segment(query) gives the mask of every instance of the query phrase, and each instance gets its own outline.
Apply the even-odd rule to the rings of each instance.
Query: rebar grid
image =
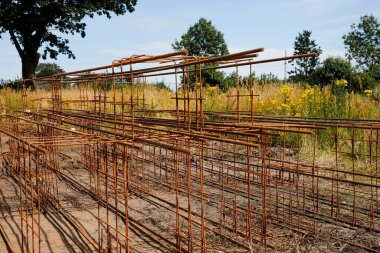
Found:
[[[44,78],[51,86],[50,107],[34,111],[24,110],[1,116],[2,140],[8,148],[2,156],[7,173],[18,184],[19,208],[22,238],[20,248],[24,252],[45,252],[41,233],[44,229],[40,221],[43,216],[58,215],[77,231],[82,241],[69,238],[81,251],[114,252],[135,252],[142,245],[136,245],[136,238],[143,237],[146,245],[159,244],[162,251],[195,252],[277,250],[289,248],[290,239],[295,236],[310,236],[319,240],[335,240],[364,251],[377,252],[380,248],[359,240],[346,239],[328,231],[342,227],[359,228],[380,234],[380,207],[379,138],[380,122],[346,120],[256,116],[254,112],[253,100],[255,96],[251,79],[245,84],[250,94],[240,93],[241,82],[237,77],[233,98],[236,104],[234,111],[222,113],[204,111],[205,92],[202,76],[209,69],[232,67],[238,72],[240,66],[256,64],[298,57],[311,57],[315,55],[304,55],[258,61],[253,60],[261,48],[220,57],[198,58],[183,56],[187,52],[182,51],[156,56],[134,56],[114,61],[111,65]],[[148,110],[146,106],[144,86],[147,78],[156,75],[175,75],[175,110]],[[97,211],[91,220],[97,227],[96,232],[90,234],[85,228],[87,224],[78,222],[62,196],[67,185],[90,198]],[[79,100],[62,98],[62,87],[73,84],[78,86]],[[249,96],[251,103],[249,112],[240,110],[240,97]],[[328,161],[321,160],[322,147],[328,147]],[[153,67],[138,67],[140,63],[153,64]],[[73,176],[71,171],[75,166],[78,176]],[[219,64],[210,68],[203,63]],[[77,109],[66,109],[69,104]],[[161,117],[163,112],[171,117]]]

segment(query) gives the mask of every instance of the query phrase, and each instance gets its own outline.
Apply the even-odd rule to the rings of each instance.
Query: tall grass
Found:
[[[376,119],[380,119],[380,108],[379,101],[374,99],[372,94],[369,95],[356,93],[348,93],[345,89],[337,90],[333,90],[331,86],[327,86],[322,89],[316,86],[300,86],[292,84],[281,85],[273,83],[264,85],[255,84],[253,88],[254,92],[257,96],[253,97],[253,109],[255,113],[267,115],[278,115],[312,117],[333,118]],[[23,100],[21,91],[14,90],[9,88],[0,89],[0,108],[10,111],[21,109],[28,109],[35,110],[41,108],[45,108],[50,105],[51,91],[40,89],[27,91],[26,101]],[[146,85],[135,88],[134,98],[139,98],[139,104],[136,108],[142,108],[142,98],[144,98],[145,109],[160,110],[171,110],[175,109],[175,96],[174,92],[166,88],[159,88],[153,85]],[[233,112],[237,110],[236,101],[236,89],[232,88],[226,92],[223,92],[216,87],[207,87],[202,89],[204,98],[204,111]],[[79,87],[71,87],[62,89],[62,100],[76,100],[79,102],[73,103],[65,103],[63,107],[69,109],[79,109],[83,105],[84,95],[93,100],[94,90],[90,89],[81,92]],[[122,97],[122,93],[121,89],[117,89],[115,93],[111,90],[106,93],[109,101],[121,101]],[[240,110],[249,111],[251,103],[249,96],[242,96],[240,99]],[[130,97],[130,90],[128,87],[123,90],[124,94],[124,101],[128,101]],[[238,92],[242,95],[246,95],[250,93],[247,88],[241,87]],[[195,109],[195,103],[193,99],[190,105],[193,110]],[[183,101],[179,101],[179,106],[183,109]],[[195,92],[191,92],[190,96],[195,98]],[[183,93],[180,89],[179,97],[183,97]],[[109,103],[109,110],[114,109]],[[121,106],[117,106],[117,110],[121,110]],[[91,102],[87,105],[91,108]]]
[[[330,86],[322,88],[309,86],[302,87],[292,84],[281,85],[273,83],[263,85],[255,84],[253,88],[256,95],[253,99],[253,109],[255,113],[266,115],[278,115],[310,117],[331,118],[380,119],[380,108],[379,101],[371,94],[348,93],[344,88],[334,89]],[[37,110],[41,108],[49,108],[51,104],[51,92],[43,89],[28,90],[26,100],[22,96],[22,92],[8,88],[0,89],[0,108],[3,112],[11,112],[15,110]],[[151,85],[142,85],[135,88],[134,99],[139,98],[136,110],[143,108],[150,110],[172,110],[176,109],[175,93],[168,88]],[[216,87],[207,87],[202,89],[204,111],[229,112],[233,113],[237,110],[236,101],[237,89],[233,88],[224,93]],[[69,87],[62,89],[62,101],[72,101],[72,103],[63,103],[63,109],[93,109],[95,105],[91,102],[85,103],[86,98],[93,100],[95,91],[91,88],[84,89],[80,87]],[[330,164],[334,162],[334,140],[335,130],[333,128],[317,132],[316,139],[317,164]],[[129,101],[131,93],[127,86],[123,91],[119,87],[116,91],[108,90],[101,96],[106,96],[108,101],[121,101],[123,95],[125,103]],[[302,148],[301,157],[306,160],[311,159],[313,152],[312,139],[304,137],[301,141]],[[251,102],[249,96],[240,96],[240,110],[250,111]],[[297,146],[298,138],[287,134],[286,144],[291,148]],[[340,129],[339,135],[344,139],[349,139],[351,132],[347,129]],[[171,113],[161,112],[149,115],[165,117],[171,117]],[[243,86],[239,91],[241,95],[249,95],[249,90]],[[114,108],[113,104],[109,102],[105,111],[112,112]],[[195,99],[190,102],[191,110],[195,110]],[[369,147],[357,145],[361,150],[367,152]],[[116,105],[116,110],[121,113],[122,105]],[[183,100],[179,100],[180,109],[183,109]],[[364,172],[368,170],[366,163],[363,163]],[[178,96],[183,98],[183,93],[181,89]],[[362,136],[356,136],[360,139],[365,139],[364,132]],[[190,95],[193,99],[196,95],[194,91]],[[351,161],[348,157],[345,161]],[[129,111],[127,106],[124,110]],[[136,115],[141,115],[138,111]]]
[[[375,119],[380,119],[380,107],[379,102],[372,97],[365,94],[353,93],[349,93],[344,89],[339,90],[334,92],[331,86],[320,88],[316,86],[306,86],[302,87],[293,84],[281,85],[276,84],[258,85],[254,85],[254,91],[257,97],[253,97],[253,109],[255,113],[267,115],[276,115],[297,116],[310,117],[333,118]],[[208,92],[208,98],[205,105],[206,110],[227,111],[236,111],[236,97],[227,95],[236,95],[236,89],[232,88],[226,94],[216,89]],[[243,95],[240,99],[240,110],[250,111],[250,97]],[[247,88],[239,88],[239,94],[250,94]]]

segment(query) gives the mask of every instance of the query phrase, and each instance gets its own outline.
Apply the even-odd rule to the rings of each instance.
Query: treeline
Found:
[[[289,80],[280,80],[274,73],[269,73],[258,75],[252,72],[252,76],[239,76],[237,79],[235,71],[229,74],[215,69],[202,72],[202,79],[204,86],[219,87],[223,92],[236,85],[236,79],[243,85],[247,84],[251,80],[260,85],[270,83],[283,83],[287,81],[304,85],[304,84],[322,87],[339,83],[344,83],[345,89],[349,91],[359,92],[368,90],[379,89],[380,73],[380,25],[378,20],[372,15],[365,15],[360,18],[359,24],[353,24],[349,32],[345,35],[342,38],[346,51],[345,57],[334,56],[330,56],[323,60],[319,57],[299,58],[288,61],[293,68],[288,72],[289,76]],[[188,49],[189,55],[210,57],[230,54],[222,32],[218,31],[209,19],[201,18],[182,35],[180,40],[176,40],[172,45],[174,50]],[[304,30],[295,38],[294,45],[294,55],[311,53],[322,54],[323,50],[311,36],[313,31]],[[56,63],[40,63],[36,69],[35,76],[40,77],[65,72]],[[8,80],[0,80],[0,88],[6,85],[15,88],[20,88],[20,83],[13,83]],[[190,84],[193,88],[196,81],[194,76],[190,74]],[[203,64],[202,68],[213,67],[216,63]]]
[[[372,15],[365,15],[360,18],[360,23],[351,25],[351,31],[342,37],[346,52],[345,58],[342,57],[330,56],[321,62],[319,57],[313,58],[296,59],[288,62],[292,63],[293,69],[289,72],[291,81],[321,86],[332,85],[343,79],[346,84],[346,88],[350,91],[358,91],[371,90],[375,88],[379,85],[380,77],[380,26],[378,20]],[[294,54],[316,53],[320,55],[323,51],[311,37],[311,31],[305,30],[301,33],[299,33],[294,42]]]
[[[337,82],[344,83],[345,87],[348,91],[361,91],[373,89],[379,85],[380,75],[380,26],[378,20],[372,15],[365,15],[360,18],[360,23],[352,25],[350,32],[342,37],[346,50],[346,57],[330,56],[321,62],[319,57],[300,58],[289,61],[293,68],[288,72],[289,76],[289,81],[295,83],[323,86],[329,85],[333,85]],[[229,53],[227,46],[222,33],[213,26],[211,21],[201,18],[198,22],[191,26],[186,33],[182,35],[180,40],[176,40],[172,45],[173,49],[178,50],[187,49],[190,55],[199,56],[214,56],[225,55]],[[224,91],[235,85],[237,79],[244,85],[250,77],[249,76],[236,78],[236,73],[227,74],[222,71],[212,70],[202,72],[202,79],[205,85],[213,86],[217,86]],[[308,30],[304,30],[295,38],[294,47],[294,55],[311,53],[322,54],[323,51],[311,37],[312,32]],[[271,73],[257,76],[253,74],[251,79],[260,84],[271,83],[280,83],[288,80],[281,80],[275,75]],[[190,76],[190,83],[194,86],[195,79]]]

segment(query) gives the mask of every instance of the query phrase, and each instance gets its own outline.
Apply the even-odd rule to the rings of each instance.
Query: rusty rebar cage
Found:
[[[44,225],[48,220],[66,232],[62,236],[68,248],[88,252],[134,252],[146,246],[146,252],[159,248],[163,252],[273,251],[290,248],[290,242],[296,238],[311,237],[318,241],[333,240],[358,250],[378,252],[380,247],[357,238],[346,238],[337,234],[340,228],[361,229],[378,236],[380,232],[380,199],[379,136],[380,122],[290,117],[267,117],[254,115],[252,79],[247,81],[248,95],[240,91],[241,82],[237,77],[233,97],[236,104],[233,111],[225,113],[204,111],[204,96],[203,71],[219,68],[235,68],[237,73],[240,66],[249,66],[252,74],[252,65],[301,57],[313,57],[313,54],[257,61],[253,59],[264,49],[260,48],[219,57],[201,58],[186,56],[186,50],[157,56],[137,55],[115,61],[110,65],[43,78],[51,87],[50,106],[36,111],[24,110],[1,116],[0,128],[4,174],[16,184],[19,236],[17,245],[9,241],[9,248],[17,248],[23,252],[49,252],[49,247],[44,242],[48,240]],[[175,110],[164,110],[166,116],[162,118],[162,110],[147,109],[144,86],[146,78],[160,75],[175,75]],[[68,85],[77,85],[80,100],[62,98],[62,89]],[[83,210],[89,213],[86,222],[80,221],[75,210],[82,203],[87,203]],[[320,161],[320,145],[329,146],[330,161]],[[247,95],[251,102],[249,111],[241,111],[239,99]],[[74,192],[78,197],[68,202],[66,190]],[[204,63],[215,63],[215,67],[205,67]],[[73,110],[65,105],[73,105]]]

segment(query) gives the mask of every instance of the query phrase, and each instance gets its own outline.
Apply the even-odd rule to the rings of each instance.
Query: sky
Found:
[[[70,47],[76,56],[75,60],[69,59],[64,55],[59,56],[57,61],[50,59],[41,62],[54,62],[61,66],[65,72],[110,64],[115,60],[135,54],[144,54],[151,55],[172,52],[171,44],[183,34],[202,17],[212,21],[213,25],[224,34],[224,38],[231,53],[261,47],[266,48],[258,59],[264,59],[284,56],[286,49],[288,55],[292,54],[293,43],[298,33],[306,29],[313,31],[311,36],[322,49],[321,60],[329,56],[345,56],[345,51],[342,36],[350,31],[350,26],[354,23],[358,23],[361,15],[372,14],[380,21],[380,0],[233,0],[193,0],[189,1],[173,0],[138,0],[135,11],[121,16],[115,16],[111,19],[101,16],[86,19],[87,26],[86,31],[87,35],[83,40],[79,34],[69,37]],[[0,79],[14,79],[21,76],[21,62],[16,50],[9,40],[9,36],[5,33],[0,40]],[[277,62],[257,65],[253,65],[256,75],[272,72],[280,78],[284,78],[284,62]],[[248,68],[242,68],[239,73],[244,74]]]

